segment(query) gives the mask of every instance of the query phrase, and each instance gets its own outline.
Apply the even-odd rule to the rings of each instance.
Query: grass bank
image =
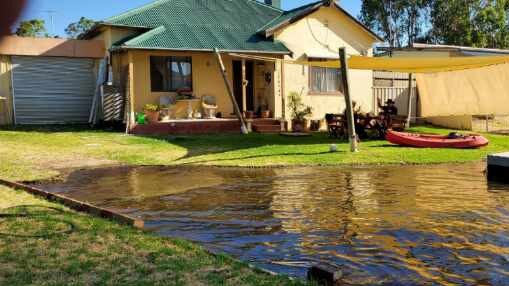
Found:
[[[279,135],[269,135],[251,134],[247,136],[232,135],[160,137],[149,137],[127,136],[119,133],[88,129],[55,127],[47,128],[0,130],[0,176],[7,179],[27,181],[52,178],[58,175],[60,169],[115,164],[142,165],[172,165],[187,164],[233,166],[269,166],[369,164],[424,164],[474,161],[483,159],[490,153],[509,150],[509,137],[501,135],[486,135],[492,143],[487,148],[468,150],[444,149],[421,149],[397,147],[385,141],[367,141],[361,143],[361,151],[355,154],[349,153],[349,143],[328,138],[327,134],[315,134],[311,137],[299,138],[283,137]],[[450,130],[425,127],[413,128],[417,132],[446,133]],[[330,154],[329,149],[331,143],[338,143],[338,152]]]

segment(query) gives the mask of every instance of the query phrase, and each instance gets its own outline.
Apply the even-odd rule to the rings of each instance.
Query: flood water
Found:
[[[74,172],[62,183],[44,186],[48,190],[146,219],[147,228],[164,236],[181,237],[198,243],[212,250],[225,252],[235,257],[273,271],[304,278],[308,267],[321,261],[343,269],[345,284],[388,285],[509,285],[509,186],[488,185],[484,173],[484,163],[457,165],[368,167],[252,169],[190,168],[170,168],[152,167],[101,169]]]

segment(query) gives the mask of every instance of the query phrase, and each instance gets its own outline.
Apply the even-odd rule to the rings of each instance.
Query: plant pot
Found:
[[[263,110],[265,111],[261,111],[260,114],[260,118],[265,119],[271,118],[270,117],[270,110]]]
[[[245,111],[244,113],[244,117],[247,119],[253,119],[254,117],[254,112],[252,111]]]
[[[292,131],[298,133],[304,132],[305,130],[305,121],[301,120],[292,120]]]
[[[150,123],[155,123],[159,122],[160,112],[161,111],[145,111],[146,118],[149,122]]]

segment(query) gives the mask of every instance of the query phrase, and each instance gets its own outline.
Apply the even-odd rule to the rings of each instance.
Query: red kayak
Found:
[[[444,136],[442,135],[435,135],[419,134],[398,132],[389,130],[385,138],[390,142],[397,145],[414,147],[425,148],[477,148],[489,145],[489,142],[485,137],[478,135],[469,135],[465,136],[454,134]]]

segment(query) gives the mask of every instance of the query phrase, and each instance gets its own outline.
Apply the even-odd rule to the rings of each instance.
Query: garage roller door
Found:
[[[94,66],[94,59],[50,57],[12,57],[13,69],[13,83],[14,107],[16,124],[49,124],[72,123],[84,123],[88,122],[95,89]]]

